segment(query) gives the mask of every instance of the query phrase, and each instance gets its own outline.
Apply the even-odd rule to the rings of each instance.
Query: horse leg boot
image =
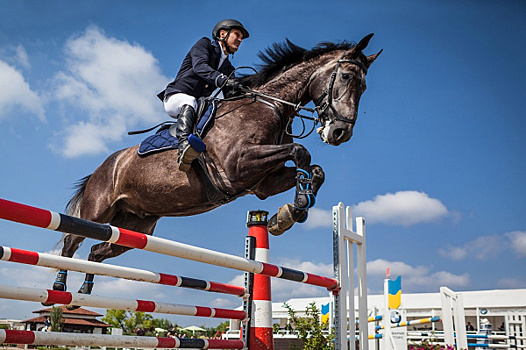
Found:
[[[68,290],[67,289],[66,283],[67,279],[67,270],[60,270],[57,274],[57,276],[53,284],[53,290],[64,291]],[[56,303],[50,303],[42,302],[40,303],[44,306],[51,306],[55,304]]]
[[[194,108],[189,105],[184,105],[181,109],[175,128],[175,135],[178,139],[178,156],[177,160],[179,169],[184,172],[188,172],[191,168],[191,164],[200,154],[203,150],[199,147],[195,147],[195,143],[190,139],[196,139],[201,140],[192,134],[196,118]]]
[[[82,294],[86,294],[90,295],[92,291],[94,284],[93,279],[94,281],[94,275],[92,274],[87,273],[85,277],[85,280],[80,288],[77,293]],[[66,309],[71,310],[75,310],[79,308],[81,306],[73,305],[68,305],[67,304]]]
[[[312,207],[315,203],[315,199],[317,192],[323,183],[325,176],[321,167],[315,165],[309,167],[305,170],[298,168],[296,178],[296,192],[294,200],[294,205],[290,204],[286,204],[278,209],[278,212],[272,216],[268,223],[269,232],[273,235],[277,236],[282,234],[293,226],[294,223],[302,223],[306,221],[308,216],[308,209]]]

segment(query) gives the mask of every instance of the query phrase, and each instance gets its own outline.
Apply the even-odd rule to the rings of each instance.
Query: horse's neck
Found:
[[[294,66],[279,74],[273,79],[262,86],[261,87],[261,91],[268,94],[289,102],[296,104],[300,103],[305,104],[311,101],[310,88],[314,76],[318,74],[332,57],[319,58],[319,59],[301,63]]]

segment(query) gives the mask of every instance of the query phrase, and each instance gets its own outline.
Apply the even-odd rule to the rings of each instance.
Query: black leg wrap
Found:
[[[82,285],[78,291],[78,293],[83,294],[91,294],[93,288],[94,282],[93,283],[94,278],[94,274],[87,274],[86,273],[85,280]]]
[[[315,203],[315,195],[312,190],[312,177],[310,173],[302,169],[297,168],[296,185],[296,192],[294,202],[294,206],[298,209],[304,210],[312,207]]]
[[[53,284],[53,290],[62,291],[66,291],[67,289],[66,283],[67,277],[67,271],[63,270],[62,270],[58,272],[55,282]],[[48,303],[42,302],[40,303],[44,306],[51,306],[55,304],[53,303]]]
[[[78,291],[78,293],[83,294],[91,294],[93,287],[94,284],[93,281],[84,281],[84,282]]]
[[[67,289],[66,283],[67,279],[67,271],[66,271],[63,270],[58,272],[57,277],[53,285],[53,290],[64,291],[68,290]]]

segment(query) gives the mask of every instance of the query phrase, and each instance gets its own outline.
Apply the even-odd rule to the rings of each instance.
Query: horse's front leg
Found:
[[[282,167],[271,173],[255,188],[254,192],[259,198],[263,199],[269,196],[284,192],[293,187],[297,187],[293,204],[287,204],[280,208],[277,214],[273,216],[269,222],[269,231],[274,235],[280,235],[290,228],[296,222],[304,222],[307,218],[308,209],[314,205],[316,195],[324,180],[324,173],[321,167],[317,165],[310,165],[311,157],[306,148],[299,144],[292,143],[284,145],[271,145],[246,148],[243,157],[238,164],[244,164],[239,173],[241,177],[249,175],[243,172],[249,169],[254,172],[254,165],[259,172],[281,165]],[[291,168],[282,166],[288,160],[295,162],[296,168]]]

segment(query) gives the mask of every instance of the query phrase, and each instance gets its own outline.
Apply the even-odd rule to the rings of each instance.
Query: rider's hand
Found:
[[[225,87],[233,90],[234,91],[238,91],[245,87],[241,84],[239,80],[234,79],[230,78],[232,79],[228,79],[225,84]]]

